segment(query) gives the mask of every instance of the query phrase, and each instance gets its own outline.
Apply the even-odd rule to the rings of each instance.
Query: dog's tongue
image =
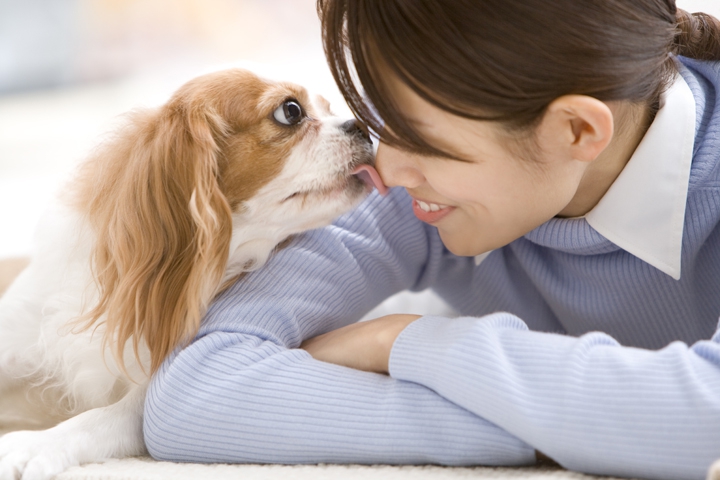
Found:
[[[355,168],[352,172],[352,174],[357,176],[366,184],[377,189],[380,194],[384,196],[388,193],[388,187],[384,185],[377,170],[373,167],[367,164],[363,164]]]

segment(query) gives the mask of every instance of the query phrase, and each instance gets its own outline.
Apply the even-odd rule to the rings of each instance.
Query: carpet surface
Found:
[[[194,480],[201,479],[224,480],[338,480],[472,480],[498,479],[507,480],[586,480],[597,479],[614,480],[613,477],[596,477],[567,471],[551,465],[516,468],[473,467],[469,468],[429,466],[345,465],[303,465],[295,466],[271,465],[181,464],[155,461],[149,458],[140,457],[120,460],[112,460],[102,464],[92,464],[72,468],[57,477],[57,480]]]
[[[0,297],[14,279],[29,263],[29,259],[24,257],[17,258],[1,259],[0,261]]]

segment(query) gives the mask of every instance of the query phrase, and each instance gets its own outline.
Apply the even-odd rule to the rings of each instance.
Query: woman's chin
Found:
[[[468,241],[468,235],[451,234],[445,233],[442,229],[438,229],[442,241],[446,248],[453,254],[457,256],[477,256],[491,249],[484,249],[483,246]]]

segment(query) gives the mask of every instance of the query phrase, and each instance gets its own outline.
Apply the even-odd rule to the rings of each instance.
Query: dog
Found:
[[[0,480],[20,478],[27,480],[49,479],[72,465],[143,454],[142,414],[147,382],[169,353],[191,341],[210,302],[217,294],[250,271],[260,268],[272,253],[295,234],[324,226],[359,204],[374,187],[385,192],[373,163],[373,151],[369,136],[359,123],[332,115],[327,101],[294,84],[266,80],[246,70],[231,69],[198,77],[183,85],[162,108],[131,112],[125,125],[90,155],[42,219],[36,234],[36,247],[31,262],[0,299],[0,396],[6,406],[27,400],[31,429],[11,431],[0,438]]]

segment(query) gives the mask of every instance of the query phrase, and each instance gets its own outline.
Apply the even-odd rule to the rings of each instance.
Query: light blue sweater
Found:
[[[211,307],[194,343],[169,357],[153,380],[146,401],[145,438],[150,453],[157,459],[194,462],[353,463],[414,463],[513,465],[533,463],[536,448],[570,469],[599,474],[678,480],[703,478],[711,461],[720,456],[720,333],[716,333],[720,298],[720,65],[682,60],[688,65],[683,74],[697,102],[697,130],[685,219],[681,280],[675,280],[607,241],[582,219],[554,219],[491,255],[477,267],[472,258],[455,257],[445,249],[435,229],[417,220],[410,212],[410,198],[397,188],[386,199],[373,194],[361,207],[329,227],[300,236],[265,265],[224,293]],[[355,321],[385,298],[401,290],[433,288],[465,316],[455,319],[426,316],[411,324],[397,339],[390,358],[390,376],[361,372],[317,361],[298,347],[303,340]]]

